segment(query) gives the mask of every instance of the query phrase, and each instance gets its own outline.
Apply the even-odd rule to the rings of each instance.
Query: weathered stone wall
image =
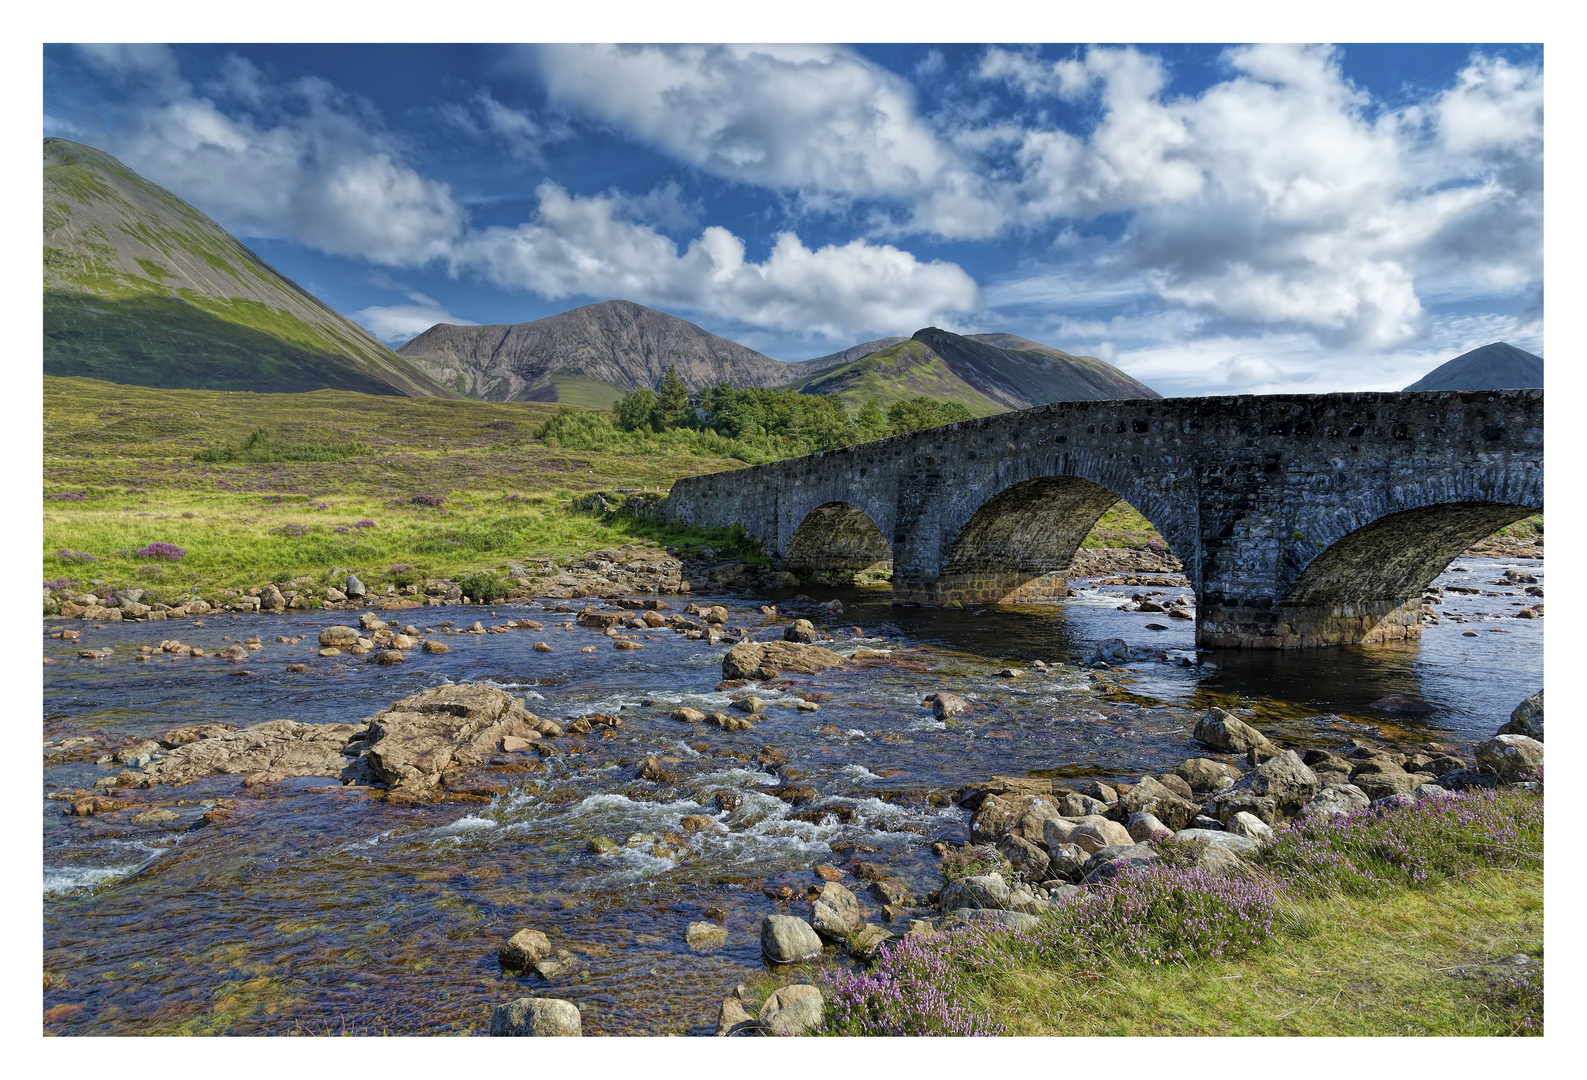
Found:
[[[1286,395],[1057,403],[760,467],[678,481],[664,511],[675,520],[706,525],[740,523],[783,558],[813,510],[842,502],[868,516],[891,544],[895,601],[920,603],[993,602],[1050,590],[1077,545],[1114,497],[1124,497],[1155,525],[1185,567],[1198,598],[1198,640],[1202,645],[1282,648],[1417,636],[1421,626],[1415,602],[1425,584],[1469,543],[1543,506],[1543,393],[1540,389],[1458,393]],[[820,558],[821,544],[807,532],[796,549],[802,559]]]

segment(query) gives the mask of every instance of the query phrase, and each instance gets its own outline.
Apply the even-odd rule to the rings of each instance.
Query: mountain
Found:
[[[724,382],[740,387],[781,385],[812,369],[813,362],[781,362],[671,315],[624,300],[610,300],[524,323],[478,326],[438,324],[401,346],[397,352],[425,370],[431,377],[469,396],[494,401],[554,401],[605,406],[630,389],[657,386],[671,364],[691,391]]]
[[[1540,388],[1544,386],[1544,359],[1504,342],[1495,342],[1465,353],[1439,366],[1416,382],[1406,387],[1405,391],[1466,391],[1515,388]]]
[[[860,359],[894,345],[906,342],[909,338],[901,336],[889,336],[855,345],[843,350],[802,362],[810,368],[817,369],[841,366]]]
[[[352,322],[282,276],[208,217],[101,151],[63,139],[47,138],[43,142],[44,370],[48,375],[77,376],[152,387],[277,392],[335,389],[413,396],[455,396]]]
[[[977,416],[1030,407],[1058,400],[1097,400],[1131,398],[1157,398],[1162,396],[1111,365],[1096,358],[1075,356],[1010,334],[959,335],[930,326],[917,332],[913,337],[836,366],[818,370],[795,381],[795,387],[806,393],[838,394],[856,408],[873,396],[885,407],[902,398],[918,395],[961,402]]]

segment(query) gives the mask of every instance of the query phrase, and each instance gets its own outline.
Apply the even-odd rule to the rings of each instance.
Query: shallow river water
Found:
[[[1192,622],[1115,609],[1133,593],[1188,595],[1185,589],[1093,585],[1061,605],[958,611],[892,607],[885,591],[811,589],[815,600],[842,599],[845,614],[821,618],[835,651],[888,650],[890,655],[762,691],[768,718],[750,732],[676,723],[667,714],[679,704],[724,709],[733,693],[716,691],[724,649],[658,629],[635,652],[617,652],[548,603],[415,609],[386,616],[424,628],[534,617],[546,631],[444,637],[453,651],[387,667],[316,655],[315,635],[349,613],[311,612],[85,628],[81,644],[44,638],[45,738],[87,734],[114,741],[201,722],[360,721],[406,694],[447,681],[492,683],[526,698],[531,711],[557,721],[593,712],[622,713],[621,730],[564,740],[569,750],[537,774],[505,776],[511,792],[488,802],[397,807],[316,778],[244,790],[236,777],[137,793],[173,807],[180,819],[155,827],[62,815],[63,802],[43,800],[45,1029],[62,1034],[483,1033],[491,1005],[523,995],[563,996],[582,1007],[585,1034],[711,1034],[718,1000],[763,971],[756,934],[764,914],[801,912],[814,864],[878,863],[923,894],[937,882],[931,842],[967,840],[968,815],[950,800],[960,786],[996,774],[1129,779],[1197,755],[1189,730],[1208,705],[1254,709],[1256,723],[1290,746],[1344,746],[1355,738],[1402,746],[1452,745],[1467,752],[1542,684],[1542,621],[1509,618],[1529,596],[1496,581],[1509,566],[1543,577],[1542,561],[1464,560],[1437,582],[1480,590],[1450,593],[1419,643],[1278,654],[1195,653]],[[502,971],[495,952],[520,927],[540,928],[577,963],[552,981]],[[170,637],[211,649],[256,633],[266,642],[240,678],[214,657],[134,661],[138,646]],[[795,807],[765,792],[780,781],[753,759],[766,746],[782,752],[815,797]],[[788,596],[693,597],[726,605],[735,625],[780,638],[758,609]],[[1075,662],[1097,641],[1120,637],[1137,658],[1099,679]],[[53,764],[45,755],[44,792],[88,786],[112,771],[90,762]],[[958,692],[978,707],[943,724],[919,703],[936,689]],[[684,942],[687,924],[704,919],[726,927],[726,942],[699,952]],[[1420,698],[1435,707],[1428,715],[1388,715],[1369,706],[1390,693]],[[636,778],[636,763],[647,754],[673,760],[674,787]],[[224,825],[197,824],[214,798],[236,799],[237,814]],[[995,676],[998,667],[1038,660],[1055,666],[1014,680]],[[792,709],[797,691],[819,693],[819,713]],[[685,832],[684,815],[715,817],[715,831]],[[721,812],[712,797],[725,789],[742,794],[742,806]],[[111,659],[80,661],[78,649],[114,645]],[[600,835],[620,846],[599,856],[588,845]],[[791,886],[793,902],[767,894]],[[862,895],[875,922],[881,905]]]

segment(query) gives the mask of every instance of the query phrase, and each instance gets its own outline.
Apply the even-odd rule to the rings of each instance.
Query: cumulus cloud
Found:
[[[528,290],[552,299],[581,295],[621,297],[641,302],[679,306],[759,326],[842,338],[862,331],[924,325],[948,313],[971,311],[980,303],[977,285],[961,268],[951,263],[918,261],[910,252],[862,240],[810,250],[792,233],[780,234],[765,262],[747,261],[744,242],[724,227],[709,226],[683,250],[654,228],[625,219],[621,203],[608,196],[576,197],[549,180],[538,187],[539,208],[534,220],[513,227],[494,226],[473,234],[456,248],[453,264],[460,269],[478,270],[499,287]]]
[[[438,301],[419,292],[408,292],[409,305],[371,306],[351,313],[351,317],[376,337],[395,348],[417,336],[438,323],[467,326],[480,325],[474,321],[451,313]]]

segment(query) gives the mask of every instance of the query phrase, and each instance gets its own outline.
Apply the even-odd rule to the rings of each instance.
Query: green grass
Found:
[[[588,408],[609,409],[625,392],[604,382],[580,375],[554,374],[548,377],[559,403]]]
[[[958,376],[924,343],[910,340],[866,356],[842,367],[796,382],[793,387],[807,393],[835,394],[843,399],[852,410],[858,410],[870,398],[878,400],[884,411],[892,405],[918,395],[963,404],[976,418],[1006,412],[1006,407],[985,396]]]
[[[1541,872],[1489,870],[1423,890],[1399,890],[1376,900],[1332,898],[1280,902],[1277,936],[1267,949],[1242,961],[1146,971],[1122,963],[1097,971],[1016,970],[1003,973],[987,987],[979,1004],[1012,1035],[1195,1035],[1434,1036],[1512,1034],[1515,1018],[1483,980],[1453,977],[1451,969],[1517,953],[1543,958],[1543,884]]]

